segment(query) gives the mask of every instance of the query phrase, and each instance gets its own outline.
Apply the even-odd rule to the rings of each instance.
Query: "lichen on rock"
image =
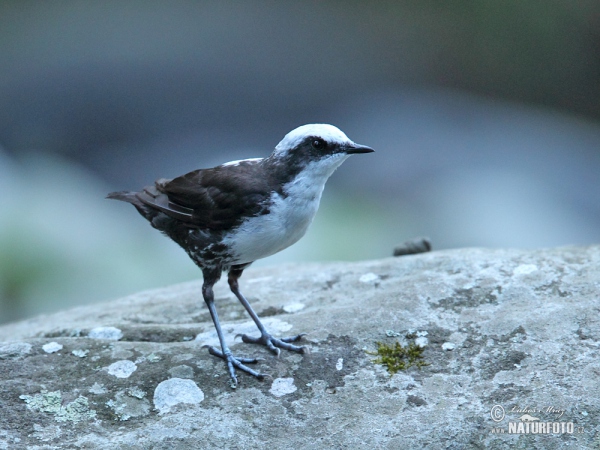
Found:
[[[89,403],[88,398],[81,396],[63,406],[62,401],[62,395],[60,391],[43,391],[34,395],[22,395],[18,398],[24,400],[28,408],[34,411],[38,411],[50,414],[54,416],[57,422],[79,422],[94,419],[97,412],[89,408]]]

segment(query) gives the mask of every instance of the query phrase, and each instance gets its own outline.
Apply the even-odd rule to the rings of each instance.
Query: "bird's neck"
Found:
[[[275,174],[277,179],[282,187],[282,193],[287,196],[301,197],[306,199],[319,201],[326,182],[333,173],[349,156],[341,153],[318,161],[312,161],[302,165],[301,167],[295,167],[294,164],[290,164],[283,161],[274,161],[272,169]]]

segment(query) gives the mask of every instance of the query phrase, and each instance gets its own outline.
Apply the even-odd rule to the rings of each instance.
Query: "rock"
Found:
[[[458,249],[363,262],[291,265],[247,270],[241,281],[243,291],[277,334],[307,333],[305,341],[312,351],[304,356],[283,351],[278,359],[264,348],[241,343],[234,335],[247,329],[249,318],[223,281],[216,286],[217,307],[234,354],[264,358],[255,367],[271,376],[261,382],[240,372],[238,389],[232,391],[223,361],[209,355],[201,346],[213,340],[213,326],[201,296],[201,281],[145,292],[112,302],[79,308],[0,327],[0,449],[43,448],[135,449],[156,448],[206,449],[211,448],[425,448],[592,448],[598,445],[600,410],[600,315],[600,246],[538,250]],[[373,363],[378,345],[411,344],[421,338],[424,367],[413,366],[390,377],[385,366]]]

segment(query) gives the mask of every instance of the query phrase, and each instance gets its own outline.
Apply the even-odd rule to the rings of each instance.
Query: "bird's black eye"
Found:
[[[312,141],[312,147],[317,150],[321,150],[325,148],[326,147],[326,143],[323,139],[317,138]]]

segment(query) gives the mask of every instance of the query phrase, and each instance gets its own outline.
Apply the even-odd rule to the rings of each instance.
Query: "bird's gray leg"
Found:
[[[237,378],[235,372],[235,368],[239,369],[260,379],[264,379],[264,375],[247,367],[243,364],[256,363],[259,359],[251,358],[241,358],[233,356],[225,341],[224,336],[219,320],[214,301],[213,285],[217,282],[220,277],[221,271],[219,267],[215,270],[203,270],[204,280],[202,290],[203,297],[206,303],[212,318],[220,343],[221,351],[211,346],[208,347],[210,354],[217,356],[225,360],[228,366],[228,370],[232,380],[232,387],[237,388]]]
[[[279,355],[280,351],[279,348],[300,353],[306,353],[306,347],[293,345],[291,342],[295,342],[300,340],[304,334],[282,338],[274,338],[266,329],[260,320],[258,316],[242,293],[240,292],[238,280],[242,274],[243,270],[247,265],[232,266],[228,274],[228,282],[231,290],[247,311],[255,323],[262,336],[256,338],[246,335],[241,335],[243,342],[263,345],[270,349],[274,354]]]

